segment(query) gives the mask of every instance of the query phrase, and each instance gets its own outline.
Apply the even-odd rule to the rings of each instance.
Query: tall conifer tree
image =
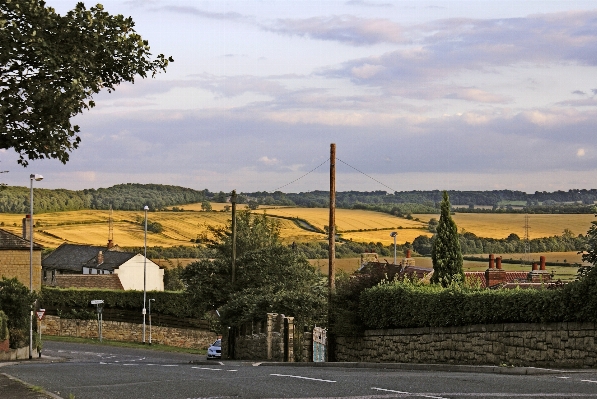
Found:
[[[450,211],[451,207],[448,194],[445,190],[443,193],[443,199],[441,203],[441,215],[436,229],[437,233],[434,240],[432,248],[432,259],[434,271],[431,280],[432,283],[440,283],[444,287],[448,285],[455,279],[464,280],[463,259],[456,225],[451,216]]]

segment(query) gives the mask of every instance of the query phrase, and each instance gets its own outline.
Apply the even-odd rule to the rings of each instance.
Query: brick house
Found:
[[[30,285],[30,240],[18,236],[0,228],[0,277],[13,278],[15,277],[28,288]],[[41,262],[41,255],[43,248],[40,244],[33,243],[32,282],[32,289],[38,292],[41,288],[41,273],[42,269]]]

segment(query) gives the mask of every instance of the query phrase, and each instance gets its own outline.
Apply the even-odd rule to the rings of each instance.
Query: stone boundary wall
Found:
[[[6,361],[25,360],[29,360],[29,346],[21,348],[15,349],[10,349],[7,351],[0,351],[0,362]],[[36,349],[33,349],[32,357],[35,358],[39,356],[39,354]]]
[[[336,337],[336,361],[365,362],[432,363],[443,363],[493,365],[505,364],[519,366],[558,367],[572,367],[576,368],[597,367],[597,335],[595,323],[571,323],[566,323],[477,325],[458,327],[367,330],[362,337]]]
[[[294,362],[294,318],[274,313],[268,313],[264,329],[263,330],[260,323],[249,323],[234,330],[235,336],[232,337],[234,344],[234,359],[239,360],[256,360],[285,361],[285,347],[288,352],[288,362]],[[228,344],[231,337],[228,335],[231,330],[226,330],[222,339],[222,359],[228,358]],[[285,335],[288,335],[288,342],[285,342]]]
[[[184,348],[203,349],[207,349],[217,338],[216,334],[208,330],[200,329],[187,329],[167,327],[152,326],[152,343]],[[63,319],[57,316],[45,316],[41,324],[42,330],[42,341],[44,335],[77,337],[88,338],[98,338],[98,323],[97,319],[91,320]],[[143,333],[142,324],[110,321],[102,321],[102,338],[111,340],[135,342],[142,342]],[[149,342],[149,326],[146,324],[146,342]]]

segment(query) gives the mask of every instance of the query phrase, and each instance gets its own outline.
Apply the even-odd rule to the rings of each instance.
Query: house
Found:
[[[16,278],[28,288],[31,281],[33,290],[38,291],[41,289],[41,273],[42,269],[41,262],[41,255],[43,247],[35,242],[33,246],[32,273],[32,281],[30,278],[30,258],[31,253],[30,240],[19,236],[2,229],[0,229],[0,277],[12,278]]]
[[[164,287],[163,281],[164,271],[159,265],[139,254],[121,251],[117,246],[108,245],[107,247],[99,246],[71,244],[66,244],[61,245],[42,261],[43,279],[44,284],[55,286],[77,286],[82,283],[81,287],[97,286],[97,282],[102,281],[108,282],[113,289],[114,282],[109,278],[100,278],[92,280],[95,275],[117,275],[123,290],[144,290],[144,269],[145,267],[146,287],[148,291],[154,290],[163,291]],[[82,275],[90,277],[77,279],[65,277],[67,275]]]

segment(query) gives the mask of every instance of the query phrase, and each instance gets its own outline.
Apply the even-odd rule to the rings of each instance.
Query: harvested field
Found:
[[[518,234],[522,239],[524,236],[525,214],[486,214],[464,213],[456,213],[452,216],[460,231],[464,230],[475,234],[480,237],[495,238],[505,238],[512,233]],[[529,214],[529,235],[531,239],[559,235],[566,229],[571,230],[574,235],[585,234],[590,226],[591,222],[595,220],[595,216],[591,214]],[[439,215],[421,214],[412,216],[420,219],[421,221],[428,222],[430,218],[434,218],[439,219]]]

